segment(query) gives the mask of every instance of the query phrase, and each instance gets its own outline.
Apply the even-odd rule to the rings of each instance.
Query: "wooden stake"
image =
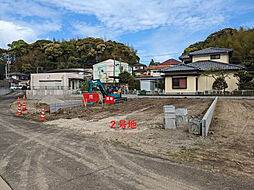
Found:
[[[87,108],[87,99],[85,99],[85,108]]]
[[[101,102],[103,108],[103,97],[101,97]]]

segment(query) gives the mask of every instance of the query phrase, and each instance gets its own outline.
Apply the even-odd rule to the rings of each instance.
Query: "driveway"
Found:
[[[14,190],[27,189],[37,189],[41,190],[46,189],[76,190],[89,189],[190,189],[253,189],[254,182],[246,181],[242,179],[229,177],[174,163],[169,160],[164,159],[119,146],[110,144],[96,138],[77,134],[77,133],[67,129],[62,129],[52,128],[44,124],[25,120],[21,117],[14,116],[9,111],[9,105],[17,98],[12,94],[0,97],[0,174],[11,186]]]

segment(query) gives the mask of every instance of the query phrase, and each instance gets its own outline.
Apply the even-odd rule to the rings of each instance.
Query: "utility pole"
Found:
[[[6,79],[10,78],[8,76],[8,65],[11,64],[11,63],[9,55],[7,55],[7,61],[5,69],[6,75]]]
[[[8,79],[8,64],[6,62],[5,70],[6,74],[5,72],[6,76],[6,79]]]
[[[122,71],[121,70],[121,56],[120,58],[120,70],[119,68],[121,74]]]
[[[115,54],[114,57],[114,66],[113,70],[114,69],[113,71],[114,83],[115,86]]]

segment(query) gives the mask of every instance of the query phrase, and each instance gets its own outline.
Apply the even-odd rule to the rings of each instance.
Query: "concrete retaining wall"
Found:
[[[56,112],[58,109],[62,108],[66,108],[80,106],[82,105],[82,100],[78,100],[76,101],[67,102],[61,103],[51,103],[50,106],[50,113]]]
[[[48,96],[55,98],[63,98],[78,97],[82,97],[82,94],[74,94],[74,91],[72,90],[27,90],[26,93],[26,97],[29,99],[41,99],[45,97],[50,97]]]
[[[216,97],[211,105],[202,119],[202,136],[207,136],[210,125],[212,120],[214,109],[215,109],[218,97]]]

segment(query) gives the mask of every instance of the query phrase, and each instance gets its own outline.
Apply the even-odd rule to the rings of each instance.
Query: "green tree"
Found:
[[[121,60],[122,62],[126,62],[131,65],[139,63],[139,57],[137,56],[137,52],[134,48],[119,42],[111,41],[112,40],[106,41],[100,38],[86,37],[88,38],[78,39],[62,40],[62,42],[53,39],[53,41],[47,40],[37,40],[36,42],[29,44],[22,40],[14,41],[8,45],[10,47],[7,49],[0,49],[0,62],[5,62],[4,53],[8,53],[12,59],[12,71],[17,71],[24,72],[28,73],[35,72],[38,67],[43,67],[45,71],[59,68],[82,67],[90,66],[95,63],[110,59],[116,58],[116,60]]]
[[[237,77],[238,81],[238,83],[237,84],[240,90],[251,88],[253,88],[254,86],[253,79],[253,75],[249,73],[246,71],[239,71],[233,75],[236,77]]]
[[[135,82],[134,89],[139,90],[140,90],[140,80],[135,80]]]
[[[161,63],[159,62],[155,62],[153,61],[155,60],[151,59],[149,66],[157,65]]]
[[[209,47],[228,48],[233,49],[233,53],[230,59],[230,63],[236,64],[240,64],[250,66],[251,64],[254,69],[254,63],[252,59],[254,55],[254,29],[243,29],[241,26],[239,30],[230,28],[226,28],[211,34],[203,41],[195,43],[191,45],[185,49],[182,55],[185,55],[191,52],[198,50],[204,49]]]
[[[216,90],[224,90],[224,94],[225,94],[225,90],[228,86],[225,80],[225,78],[219,77],[217,78],[216,78],[212,86],[213,89]]]
[[[130,90],[134,90],[135,88],[135,77],[134,76],[130,76],[128,80],[128,87]]]
[[[130,81],[129,80],[131,77],[130,73],[126,71],[125,71],[119,74],[119,82],[122,83],[126,84]]]
[[[81,84],[81,85],[80,89],[83,94],[84,92],[89,90],[89,82],[87,81],[83,81]]]
[[[228,78],[230,73],[229,73],[221,68],[220,67],[216,67],[216,68],[211,67],[211,68],[207,70],[201,75],[206,76],[212,77],[215,80],[213,84],[212,88],[217,90],[223,90],[224,95],[225,94],[225,90],[228,86],[225,79]],[[220,87],[224,87],[222,88],[220,89]]]

